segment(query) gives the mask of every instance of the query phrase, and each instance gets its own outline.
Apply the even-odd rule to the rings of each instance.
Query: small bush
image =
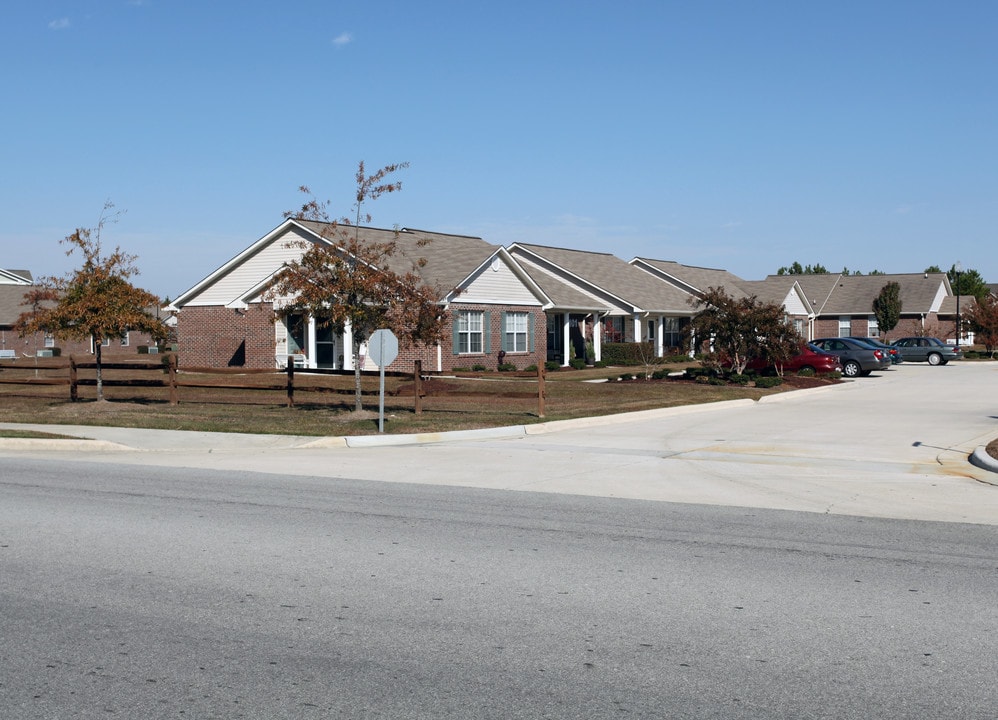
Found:
[[[572,358],[569,363],[572,368],[578,370],[582,369],[586,367],[586,363],[584,359],[576,358]]]
[[[454,367],[453,369],[452,367],[452,372],[470,372],[470,368],[464,367]]]
[[[517,367],[512,363],[507,363],[503,362],[496,367],[499,372],[513,372],[517,371]]]
[[[816,377],[816,372],[811,368],[804,368],[798,371],[797,375],[801,377]]]
[[[481,364],[476,364],[472,366],[472,372],[485,372],[489,370],[485,365]]]
[[[550,371],[554,371],[558,370],[561,366],[559,362],[555,361],[546,361],[544,364],[546,370]]]
[[[755,383],[757,388],[770,388],[779,386],[783,382],[782,378],[773,376],[775,377],[758,377]]]
[[[605,368],[609,365],[608,364],[605,360],[599,360],[594,363],[594,367],[599,368]]]
[[[636,376],[630,373],[624,373],[620,375],[618,379],[622,381],[625,381],[634,380]]]
[[[524,372],[532,372],[536,373],[539,367],[535,364],[530,364],[532,365],[529,365],[524,368]]]
[[[740,385],[747,385],[751,379],[750,375],[744,374],[731,374],[728,378],[729,382]]]

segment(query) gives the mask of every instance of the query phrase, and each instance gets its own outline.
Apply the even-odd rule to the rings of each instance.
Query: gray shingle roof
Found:
[[[589,284],[599,288],[639,310],[658,313],[690,314],[692,309],[688,302],[690,295],[658,279],[611,254],[517,243],[510,249],[516,258],[518,247],[528,256],[535,256],[579,279],[581,285]]]
[[[393,272],[404,273],[415,269],[425,284],[439,289],[445,293],[456,287],[484,263],[500,246],[491,244],[478,237],[453,235],[403,228],[397,234],[398,252],[390,258],[388,265]],[[337,230],[344,230],[352,234],[356,231],[362,241],[374,243],[385,243],[393,241],[397,236],[394,230],[363,227],[340,226]],[[338,239],[331,225],[303,220],[300,224],[336,243]],[[421,259],[426,261],[421,265],[417,265]]]
[[[874,300],[888,282],[898,282],[900,289],[900,297],[903,313],[926,313],[931,310],[946,276],[941,273],[921,273],[915,274],[872,275],[860,276],[840,276],[832,294],[822,309],[822,314],[868,314],[872,312],[872,305]]]
[[[726,270],[685,265],[674,261],[667,261],[644,258],[637,258],[631,263],[643,263],[677,280],[698,292],[703,292],[711,288],[723,288],[728,295],[736,298],[745,296],[745,292],[740,288],[745,281]]]

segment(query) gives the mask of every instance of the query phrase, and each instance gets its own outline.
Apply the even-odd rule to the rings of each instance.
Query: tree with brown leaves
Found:
[[[440,343],[444,334],[446,315],[438,301],[442,294],[439,289],[427,287],[417,271],[425,262],[421,259],[413,262],[409,268],[401,272],[391,269],[392,262],[399,253],[399,230],[386,242],[374,242],[361,238],[360,223],[370,223],[371,217],[363,212],[364,203],[401,189],[401,182],[389,180],[392,175],[407,167],[409,163],[389,164],[371,175],[366,174],[364,163],[360,162],[356,177],[355,218],[332,219],[328,213],[329,201],[319,202],[306,186],[300,188],[309,198],[298,211],[284,213],[287,218],[315,223],[324,242],[292,241],[291,245],[304,251],[300,259],[286,264],[272,290],[272,296],[290,298],[284,307],[291,312],[308,313],[321,325],[342,334],[348,326],[352,335],[351,353],[357,359],[361,345],[379,328],[390,328],[405,346]],[[362,410],[361,365],[355,361],[355,410]]]
[[[970,330],[974,332],[975,342],[983,345],[993,359],[998,348],[998,299],[993,295],[985,295],[968,309],[964,311],[962,321]]]
[[[718,366],[729,364],[733,373],[743,374],[749,360],[759,357],[773,363],[782,376],[782,367],[803,340],[787,321],[783,307],[774,303],[761,303],[755,296],[736,299],[727,294],[724,289],[711,287],[689,302],[700,311],[692,318],[688,329],[698,345],[709,342],[715,354],[706,362],[709,366],[715,359]]]
[[[97,399],[103,400],[101,343],[106,339],[120,337],[129,330],[145,331],[159,340],[166,336],[166,327],[148,308],[159,306],[159,300],[155,295],[134,286],[128,279],[140,273],[134,264],[136,256],[125,253],[117,246],[110,254],[103,254],[102,235],[106,223],[116,222],[120,213],[108,214],[115,206],[106,202],[96,228],[78,228],[60,242],[68,245],[67,256],[79,251],[82,257],[82,266],[62,277],[47,277],[42,279],[39,288],[27,294],[24,304],[31,308],[20,316],[15,325],[21,337],[41,331],[48,332],[57,337],[79,340],[91,340],[95,351]]]

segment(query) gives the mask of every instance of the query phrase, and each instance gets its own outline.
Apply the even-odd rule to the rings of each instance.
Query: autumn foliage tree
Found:
[[[993,295],[985,295],[963,313],[962,323],[974,333],[975,342],[982,344],[993,359],[998,348],[998,299]]]
[[[733,373],[742,374],[751,358],[761,358],[772,363],[782,375],[781,367],[798,348],[802,339],[793,327],[787,323],[784,309],[778,304],[761,302],[754,296],[735,299],[727,294],[723,288],[710,288],[690,303],[700,311],[692,318],[689,329],[698,344],[709,342],[719,364],[729,365]]]
[[[327,202],[319,202],[306,186],[299,189],[309,197],[298,211],[285,213],[285,217],[317,224],[323,242],[295,241],[288,244],[304,251],[298,260],[286,263],[272,290],[274,297],[284,299],[285,310],[311,315],[318,325],[343,333],[348,326],[352,336],[352,355],[357,358],[361,345],[379,328],[390,328],[399,338],[402,345],[433,344],[443,340],[446,316],[438,301],[442,293],[423,282],[418,271],[425,260],[404,261],[400,258],[399,231],[389,241],[373,242],[361,237],[360,224],[372,221],[363,211],[365,203],[401,189],[401,182],[390,179],[409,163],[390,164],[371,174],[366,173],[364,163],[360,161],[356,177],[354,218],[330,218]],[[355,362],[355,410],[362,410],[361,366]]]
[[[102,246],[102,236],[105,224],[116,221],[119,213],[107,214],[115,207],[109,202],[104,206],[96,228],[78,228],[60,242],[69,246],[66,255],[81,254],[82,266],[61,277],[47,277],[42,279],[39,287],[27,293],[22,304],[29,307],[17,320],[15,326],[21,337],[38,332],[47,332],[58,337],[92,342],[95,351],[97,399],[103,401],[102,364],[102,344],[105,339],[122,337],[129,330],[143,331],[158,339],[166,338],[166,329],[161,320],[150,312],[149,308],[158,306],[160,300],[154,295],[133,285],[128,279],[140,273],[134,263],[137,257],[126,253],[116,246],[112,252],[105,253]]]

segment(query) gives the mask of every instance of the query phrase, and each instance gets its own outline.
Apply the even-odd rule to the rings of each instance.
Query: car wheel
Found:
[[[812,373],[817,374],[815,367],[805,365],[798,370],[798,374],[807,373]]]
[[[934,366],[942,364],[942,358],[940,354],[936,353],[932,353],[928,355],[927,360],[929,364]]]
[[[861,368],[858,362],[851,360],[845,362],[843,365],[843,374],[847,377],[853,378],[858,376],[861,372]]]
[[[948,363],[949,361],[947,360],[942,360],[940,364],[943,365],[949,364]]]

